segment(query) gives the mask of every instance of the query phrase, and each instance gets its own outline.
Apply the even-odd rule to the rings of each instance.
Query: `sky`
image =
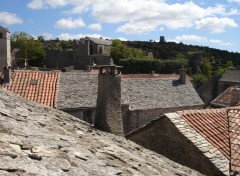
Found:
[[[25,32],[35,37],[39,36],[43,36],[45,40],[60,38],[60,40],[79,39],[85,36],[108,39],[117,39],[133,41],[159,41],[160,36],[164,36],[166,41],[183,42],[181,43],[203,46],[225,50],[232,52],[240,52],[240,0],[141,0],[48,0],[1,0],[0,5],[0,25],[9,29],[10,33],[19,32]]]

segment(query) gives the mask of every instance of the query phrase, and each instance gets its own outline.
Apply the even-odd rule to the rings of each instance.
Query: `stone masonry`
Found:
[[[115,73],[116,69],[116,66],[101,66],[100,68],[99,66],[98,84],[98,88],[97,105],[96,109],[95,126],[101,130],[109,132],[120,135],[124,135],[122,118],[121,109],[121,77],[120,75]],[[103,69],[106,69],[104,73],[103,74]]]

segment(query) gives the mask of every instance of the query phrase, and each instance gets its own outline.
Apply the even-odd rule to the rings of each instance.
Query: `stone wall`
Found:
[[[153,120],[157,118],[164,113],[173,112],[190,109],[199,109],[204,108],[201,106],[193,106],[189,107],[185,107],[161,108],[142,110],[138,110],[130,111],[128,116],[127,119],[123,119],[124,123],[124,130],[126,134],[130,132],[147,124]]]
[[[91,124],[94,124],[95,119],[96,109],[94,108],[90,108],[88,109],[74,109],[62,110],[65,112],[82,120],[87,122]]]
[[[46,50],[45,66],[48,68],[62,68],[74,65],[73,55],[73,51],[64,51],[50,50]]]
[[[169,158],[170,159],[181,164],[191,168],[200,172],[207,175],[223,175],[210,161],[207,157],[205,157],[201,151],[190,141],[182,134],[178,130],[172,122],[166,117],[162,117],[143,129],[140,129],[135,132],[131,134],[126,136],[129,139],[143,146],[148,149],[149,149]]]
[[[120,75],[116,75],[112,73],[111,74],[103,73],[105,74],[101,73],[98,76],[98,89],[97,104],[95,122],[95,126],[101,130],[104,131],[110,132],[115,134],[122,135],[124,134],[123,127],[122,117],[121,112],[121,77]]]

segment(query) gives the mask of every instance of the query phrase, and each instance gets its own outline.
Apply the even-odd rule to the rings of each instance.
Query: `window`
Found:
[[[0,33],[0,38],[3,38],[3,33]]]

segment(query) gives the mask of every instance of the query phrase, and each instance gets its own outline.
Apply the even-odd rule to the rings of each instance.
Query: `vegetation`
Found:
[[[43,61],[45,57],[45,52],[43,48],[42,44],[40,40],[36,40],[31,36],[28,34],[24,32],[14,32],[11,37],[11,47],[14,51],[14,49],[18,49],[19,51],[16,53],[18,58],[22,58],[28,60],[31,65],[42,65]]]

